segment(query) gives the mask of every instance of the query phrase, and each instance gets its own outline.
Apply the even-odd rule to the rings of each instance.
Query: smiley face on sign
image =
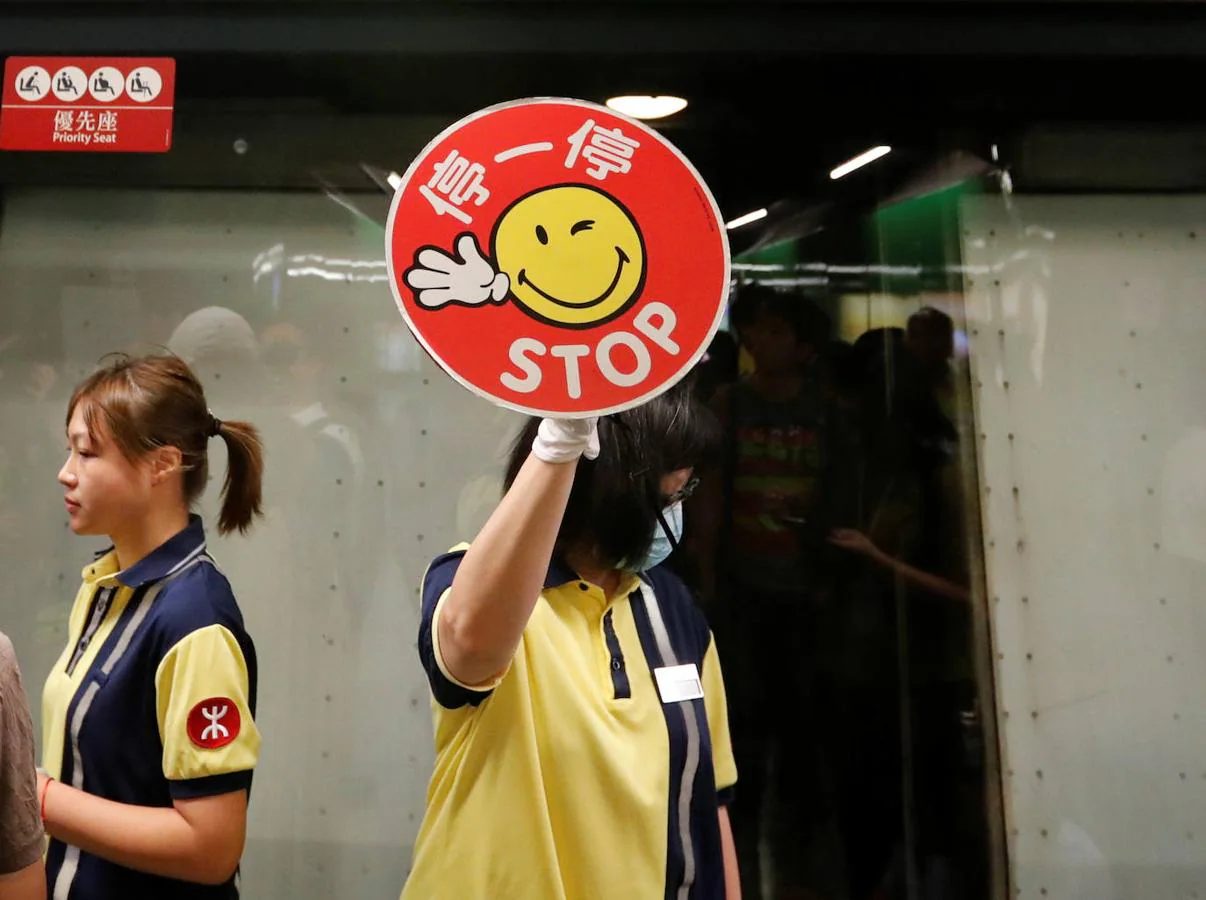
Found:
[[[729,281],[729,250],[718,211],[703,181],[680,153],[653,130],[601,107],[574,100],[532,100],[494,106],[456,123],[433,141],[408,169],[395,195],[388,224],[387,257],[396,301],[408,325],[440,365],[461,383],[498,404],[533,414],[575,417],[604,414],[635,406],[675,384],[701,356],[720,322]]]

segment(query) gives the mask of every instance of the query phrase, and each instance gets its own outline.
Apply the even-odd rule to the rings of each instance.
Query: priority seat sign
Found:
[[[175,60],[164,58],[46,57],[9,57],[5,62],[3,90],[0,101],[0,150],[162,153],[171,148],[175,79]]]
[[[386,253],[395,299],[406,323],[435,360],[462,385],[500,405],[531,414],[577,418],[613,413],[643,403],[683,378],[703,354],[723,315],[730,277],[729,247],[719,211],[705,183],[681,152],[650,127],[597,105],[573,99],[538,98],[501,104],[470,115],[446,129],[412,162],[397,188],[387,226]]]

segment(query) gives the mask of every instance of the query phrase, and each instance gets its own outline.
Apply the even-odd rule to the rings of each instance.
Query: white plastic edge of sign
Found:
[[[670,390],[685,377],[704,354],[723,319],[731,278],[731,254],[726,230],[717,204],[708,186],[694,166],[680,150],[657,132],[641,122],[604,106],[576,99],[551,97],[537,97],[503,102],[479,110],[451,124],[430,141],[408,166],[392,198],[385,234],[385,255],[391,290],[397,307],[410,331],[442,369],[463,387],[499,406],[533,416],[577,419],[613,414],[637,407]],[[428,342],[409,315],[399,285],[399,279],[392,256],[395,217],[404,192],[419,165],[439,143],[452,133],[481,117],[506,108],[544,104],[570,105],[602,113],[629,123],[645,134],[652,136],[675,155],[695,178],[708,202],[721,244],[723,256],[722,294],[712,323],[699,346],[676,372],[661,384],[637,398],[605,409],[572,412],[548,410],[516,403],[489,392],[469,382],[447,364]]]

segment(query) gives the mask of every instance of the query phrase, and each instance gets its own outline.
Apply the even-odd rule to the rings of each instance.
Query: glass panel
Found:
[[[267,516],[246,539],[210,536],[212,553],[232,581],[259,654],[259,725],[265,738],[255,783],[243,877],[247,897],[393,896],[401,887],[423,808],[432,755],[426,681],[413,650],[418,614],[417,586],[431,556],[479,528],[499,494],[501,456],[514,430],[514,416],[481,404],[436,370],[397,317],[385,283],[382,229],[318,194],[14,189],[7,192],[0,234],[0,294],[4,299],[0,481],[5,565],[15,576],[3,616],[35,697],[66,639],[65,624],[81,568],[103,541],[76,539],[65,527],[54,478],[63,456],[62,422],[70,389],[102,355],[120,349],[145,352],[168,346],[196,368],[217,417],[255,422],[265,439]],[[221,477],[226,462],[215,441],[210,452],[213,477]],[[216,491],[210,490],[200,511],[216,522]]]

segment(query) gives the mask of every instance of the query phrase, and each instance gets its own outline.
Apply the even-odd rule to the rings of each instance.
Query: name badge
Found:
[[[697,666],[693,664],[656,668],[654,672],[662,702],[666,704],[703,698],[704,694]]]

